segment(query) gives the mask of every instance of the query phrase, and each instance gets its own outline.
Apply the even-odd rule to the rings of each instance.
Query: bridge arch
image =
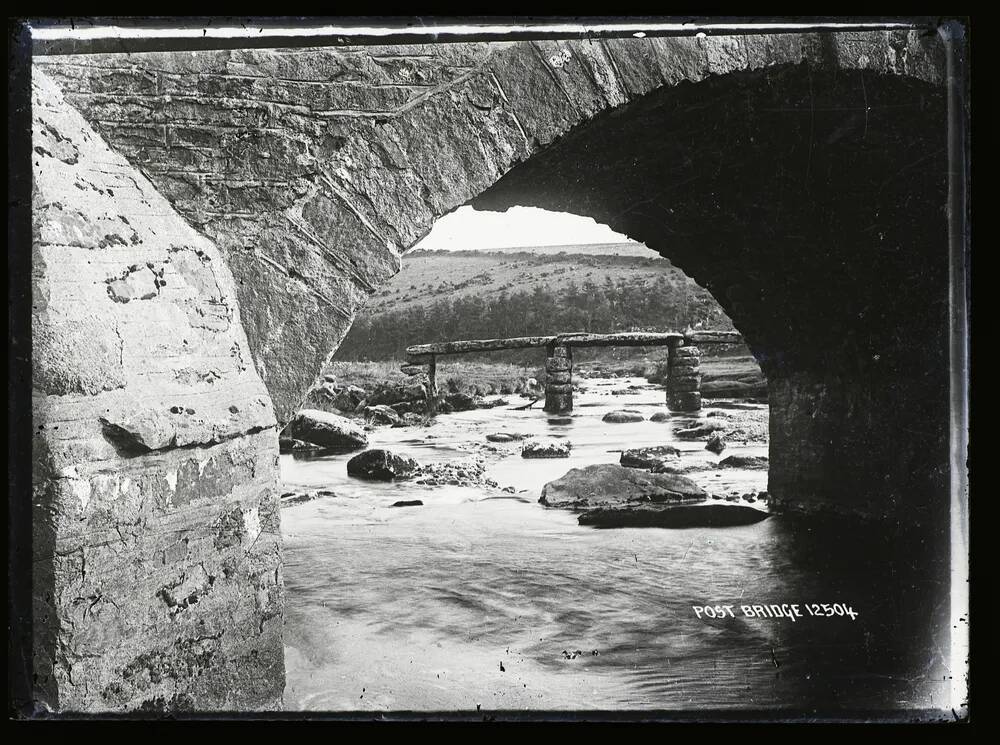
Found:
[[[38,432],[39,452],[51,450],[51,480],[35,487],[53,503],[45,514],[49,553],[36,562],[36,587],[53,589],[38,605],[50,623],[35,649],[52,669],[50,701],[79,709],[129,707],[169,694],[204,708],[271,707],[280,699],[280,547],[276,538],[259,557],[236,556],[250,528],[277,525],[273,422],[263,380],[279,421],[287,419],[369,295],[399,268],[400,257],[442,215],[466,203],[486,210],[526,205],[590,216],[662,253],[717,297],[760,361],[771,385],[771,496],[787,510],[944,524],[947,516],[948,420],[946,169],[943,42],[914,31],[344,48],[54,56],[35,59],[36,78],[58,85],[39,169],[84,166],[66,151],[62,96],[126,162],[113,188],[121,200],[131,167],[149,178],[131,180],[158,212],[146,228],[175,231],[202,251],[187,262],[188,296],[176,299],[151,277],[136,299],[158,304],[156,322],[209,337],[221,311],[215,295],[234,296],[240,314],[207,349],[170,351],[191,360],[190,391],[209,396],[218,416],[180,442],[162,411],[147,433],[143,406],[163,398],[161,383],[136,364],[121,364],[144,331],[124,315],[111,290],[91,300],[91,274],[69,250],[64,263],[39,264],[34,279],[47,299],[79,289],[87,334],[41,309],[34,336],[54,352],[36,387],[40,411],[70,410],[78,439]],[[58,657],[99,625],[74,615],[93,584],[95,554],[125,578],[144,577],[134,594],[102,609],[120,621],[131,644],[118,655],[196,661],[213,641],[176,642],[174,621],[237,619],[257,636],[236,638],[220,627],[228,663],[217,666],[233,697],[220,700],[222,687],[176,678],[136,692],[109,689],[121,659],[81,653],[69,661]],[[127,485],[140,510],[151,502],[141,490],[185,485],[197,510],[181,502],[163,507],[173,529],[191,529],[206,553],[230,551],[236,568],[216,574],[188,544],[161,546],[137,529],[141,560],[127,567],[77,528],[110,518],[92,515],[94,505],[114,504],[124,488],[77,477],[92,467],[143,475]],[[134,424],[147,451],[123,455],[108,449],[91,408],[124,430]],[[246,509],[219,515],[214,538],[203,524],[217,501],[238,491]],[[244,469],[177,465],[198,447]],[[233,412],[224,393],[260,393],[260,410]],[[131,282],[127,260],[119,256],[108,281]],[[105,228],[110,220],[86,202],[79,216]],[[190,585],[216,603],[178,604]],[[62,210],[57,191],[70,183],[49,179],[49,208]],[[226,361],[220,378],[197,374],[206,361]],[[111,649],[117,640],[94,632],[93,648]],[[243,343],[243,331],[253,361],[227,351]],[[209,272],[207,256],[224,258],[225,269]],[[104,250],[111,235],[95,234],[92,249]],[[87,397],[128,409],[110,414]],[[140,633],[128,626],[137,617],[151,620]],[[108,336],[108,349],[80,340]]]

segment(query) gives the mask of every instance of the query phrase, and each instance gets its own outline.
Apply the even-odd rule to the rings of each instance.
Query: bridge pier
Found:
[[[700,350],[694,346],[682,346],[682,340],[677,340],[668,344],[668,366],[666,382],[666,397],[669,410],[676,412],[695,412],[701,409],[700,385],[701,381],[700,364]]]
[[[551,413],[563,413],[571,411],[573,407],[571,378],[572,374],[572,352],[570,347],[564,345],[552,344],[547,347],[545,398],[544,411]]]

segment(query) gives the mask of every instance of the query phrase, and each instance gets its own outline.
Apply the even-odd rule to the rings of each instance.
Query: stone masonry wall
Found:
[[[44,73],[33,74],[33,235],[34,613],[36,694],[39,707],[64,711],[114,711],[144,709],[272,709],[280,707],[283,688],[282,599],[275,418],[268,393],[254,367],[240,319],[233,278],[216,246],[185,223],[147,180],[102,141]]]
[[[601,112],[622,108],[656,89],[681,86],[728,73],[802,63],[907,76],[937,83],[944,77],[940,40],[915,31],[690,38],[663,38],[440,44],[435,45],[54,56],[36,59],[98,131],[148,177],[186,219],[216,243],[234,272],[244,325],[258,369],[272,395],[279,420],[288,420],[325,360],[339,344],[367,296],[399,268],[400,254],[428,232],[436,218],[479,195],[511,168]]]

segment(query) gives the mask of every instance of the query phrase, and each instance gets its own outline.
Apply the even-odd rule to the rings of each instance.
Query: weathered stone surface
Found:
[[[365,420],[377,424],[394,425],[399,424],[401,420],[400,414],[387,405],[377,405],[373,406],[366,406],[363,412]]]
[[[500,433],[493,433],[486,435],[486,441],[493,442],[503,443],[510,442],[519,441],[524,439],[524,435],[517,433],[502,432]]]
[[[298,412],[286,426],[283,433],[289,437],[301,440],[330,450],[351,450],[365,447],[368,441],[366,433],[358,424],[348,418],[327,412],[310,409],[303,409]]]
[[[284,681],[276,424],[269,396],[251,360],[232,276],[216,246],[185,223],[145,177],[105,144],[43,73],[35,69],[33,83],[33,381],[35,694],[39,707],[83,712],[152,709],[247,710],[280,708]]]
[[[449,394],[445,397],[445,401],[451,406],[453,411],[467,411],[477,408],[477,404],[474,397],[466,393],[458,392]]]
[[[403,54],[391,49],[220,50],[179,54],[159,53],[64,56],[38,59],[78,107],[133,162],[143,167],[180,212],[220,245],[238,279],[241,305],[254,359],[275,400],[279,419],[288,420],[322,363],[345,334],[358,307],[380,282],[399,269],[399,254],[423,235],[436,217],[480,194],[515,164],[540,151],[574,127],[611,109],[620,110],[660,90],[735,74],[753,75],[797,65],[907,77],[938,84],[944,77],[942,44],[916,32],[649,39],[581,40],[435,45]],[[376,62],[380,53],[392,55],[393,65]]]
[[[418,463],[413,459],[393,453],[383,449],[371,449],[356,455],[347,462],[347,471],[349,475],[364,479],[386,481],[399,480],[411,478],[419,467]]]
[[[587,511],[578,518],[579,524],[602,528],[646,527],[677,528],[711,527],[716,528],[748,525],[763,521],[770,516],[769,512],[755,508],[738,505],[706,504],[704,505],[680,505],[661,508],[627,509],[600,509]]]
[[[710,419],[694,426],[681,428],[674,431],[675,436],[682,439],[696,439],[710,436],[714,433],[720,431],[724,431],[728,426],[725,422],[714,419]]]
[[[641,413],[631,410],[617,410],[609,412],[602,417],[602,421],[609,423],[630,423],[643,421],[644,417]]]
[[[676,393],[668,393],[667,398],[668,408],[673,412],[695,412],[701,409],[701,396],[700,392],[678,392]]]
[[[726,445],[721,436],[716,432],[710,435],[706,444],[705,449],[716,454],[720,454],[725,450]]]
[[[572,446],[569,441],[553,438],[534,438],[524,443],[522,447],[521,454],[523,458],[557,458],[568,457]]]
[[[545,485],[539,502],[547,506],[579,510],[597,508],[622,508],[639,506],[652,503],[668,505],[707,499],[708,493],[688,478],[672,474],[653,474],[647,471],[626,467],[616,464],[598,464],[571,470],[562,477]]]
[[[763,382],[750,383],[731,380],[720,380],[716,381],[709,381],[702,384],[700,390],[703,398],[732,397],[759,397],[767,395],[767,385]]]
[[[676,460],[680,456],[680,452],[676,447],[665,445],[659,446],[625,450],[621,454],[620,464],[625,467],[645,469],[651,469],[664,462]]]
[[[650,417],[649,421],[654,422],[660,422],[669,421],[671,418],[671,413],[663,411],[658,411]]]
[[[760,469],[767,470],[769,463],[769,459],[765,456],[755,456],[731,455],[721,459],[717,465],[719,467],[726,467],[748,469]]]

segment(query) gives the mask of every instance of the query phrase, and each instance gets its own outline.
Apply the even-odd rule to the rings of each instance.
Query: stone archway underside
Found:
[[[232,338],[210,337],[214,355],[243,333],[280,421],[288,417],[370,293],[399,267],[399,254],[426,233],[435,218],[464,203],[496,209],[522,203],[588,215],[662,252],[715,295],[751,345],[769,379],[772,408],[770,490],[785,509],[938,522],[946,515],[948,390],[943,55],[941,40],[912,33],[867,33],[517,43],[49,57],[34,62],[44,88],[50,79],[112,149],[124,155],[207,241],[202,254],[226,259],[211,288],[203,265],[191,265],[183,280],[207,301],[199,311],[186,299],[129,285],[133,271],[122,254],[114,292],[132,292],[136,318],[164,320],[177,308],[198,328],[222,306],[239,309]],[[77,473],[99,459],[61,446],[47,430],[35,439],[46,459],[36,483],[47,532],[36,580],[50,623],[36,641],[36,663],[47,669],[45,698],[52,706],[94,709],[192,705],[200,708],[273,706],[280,676],[280,634],[264,630],[280,601],[280,560],[259,560],[254,570],[169,545],[140,554],[147,564],[126,569],[108,553],[102,561],[121,576],[145,576],[153,599],[120,594],[100,610],[117,618],[140,609],[145,625],[130,630],[134,660],[156,661],[157,679],[114,688],[130,661],[113,657],[96,663],[92,651],[117,640],[93,637],[100,625],[77,608],[95,594],[77,563],[97,551],[88,530],[115,513],[93,512],[113,496],[97,473],[88,481],[78,529],[65,500],[83,487]],[[206,516],[183,505],[165,505],[151,522],[200,535],[223,552],[245,540],[273,512],[274,426],[269,407],[242,423],[239,415],[172,440],[142,408],[162,404],[158,383],[136,367],[114,384],[131,416],[82,414],[78,425],[99,447],[101,463],[129,476],[164,469],[160,478],[176,485],[184,448],[230,448],[216,455],[246,460],[254,490],[234,512],[211,511],[212,534],[201,529]],[[33,333],[46,335],[54,369],[36,381],[36,421],[65,421],[69,397],[105,396],[85,385],[90,368],[115,369],[114,359],[78,359],[59,354],[67,330],[42,313]],[[169,354],[192,361],[191,392],[220,398],[241,386],[260,389],[252,367],[212,371],[182,345]],[[226,699],[198,675],[211,659],[215,676],[227,655],[274,683],[239,688]],[[212,505],[244,487],[214,474],[204,453],[184,483],[199,504]],[[36,292],[55,299],[91,274],[53,271],[49,254],[36,273]],[[248,641],[212,634],[225,614],[260,627]],[[93,322],[133,323],[108,291],[108,306],[92,304]],[[45,149],[38,170],[66,148],[61,140],[37,121]],[[115,250],[114,230],[87,250]],[[123,434],[138,450],[108,451]],[[63,205],[54,185],[45,205]],[[189,603],[187,591],[217,600]],[[245,436],[254,447],[230,453]],[[241,616],[250,595],[257,606]]]

